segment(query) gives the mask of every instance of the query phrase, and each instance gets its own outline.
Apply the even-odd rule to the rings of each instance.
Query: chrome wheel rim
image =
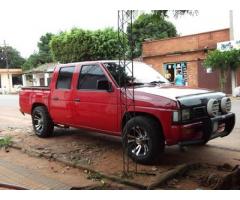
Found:
[[[134,155],[138,157],[145,156],[147,155],[149,151],[150,139],[148,136],[148,135],[147,131],[142,128],[138,126],[134,127],[128,132],[127,137],[128,150]]]
[[[43,117],[41,113],[39,112],[35,112],[33,119],[33,121],[35,129],[37,132],[41,132],[43,128]]]

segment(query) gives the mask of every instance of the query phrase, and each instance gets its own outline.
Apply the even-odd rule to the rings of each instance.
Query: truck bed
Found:
[[[20,89],[25,90],[49,90],[51,89],[47,86],[29,86],[27,87],[23,87]]]
[[[33,104],[42,104],[46,106],[48,108],[49,101],[50,89],[49,87],[36,86],[33,86],[29,87],[23,87],[20,92],[19,95],[20,112],[25,113],[31,114]]]

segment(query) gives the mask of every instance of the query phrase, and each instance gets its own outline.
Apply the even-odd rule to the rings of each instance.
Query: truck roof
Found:
[[[56,65],[56,66],[61,67],[65,66],[65,67],[69,66],[78,65],[86,64],[97,63],[101,63],[114,62],[118,63],[120,61],[118,60],[97,60],[95,61],[89,61],[75,62],[71,63],[61,64]],[[133,61],[136,62],[140,62],[138,61]],[[129,62],[131,61],[126,61]]]

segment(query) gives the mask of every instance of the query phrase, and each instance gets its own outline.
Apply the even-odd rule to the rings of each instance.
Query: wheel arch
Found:
[[[123,117],[121,123],[121,130],[123,130],[123,129],[126,124],[132,117],[137,116],[143,116],[148,117],[152,119],[158,123],[156,124],[158,124],[163,137],[164,137],[165,140],[165,135],[163,129],[161,121],[154,115],[149,113],[144,112],[128,111],[130,112],[126,112]]]
[[[33,112],[34,108],[41,106],[45,107],[48,111],[48,107],[43,103],[36,102],[32,104],[31,114]]]

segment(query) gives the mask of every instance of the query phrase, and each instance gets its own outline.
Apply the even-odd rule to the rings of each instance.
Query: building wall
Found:
[[[9,88],[12,88],[11,74],[9,74],[9,81],[8,79],[8,75],[6,73],[2,73],[1,76],[1,86],[2,90],[4,87],[6,91],[7,90],[8,92]]]
[[[190,51],[202,49],[206,47],[211,48],[216,48],[218,42],[226,41],[230,39],[229,34],[229,29],[223,29],[221,30],[220,30],[209,32],[185,36],[166,39],[152,41],[143,43],[143,57],[147,57],[151,56],[164,54],[169,53],[175,53],[187,51],[188,52]]]
[[[1,93],[4,89],[7,93],[16,92],[16,90],[13,85],[12,82],[12,75],[15,74],[19,74],[19,76],[22,72],[22,70],[20,69],[9,69],[7,72],[7,69],[0,69],[1,83]],[[9,75],[9,80],[8,77],[8,73]]]
[[[237,72],[237,77],[236,75],[237,81],[237,86],[240,86],[240,69],[238,69]]]
[[[198,73],[198,59],[195,58],[200,58],[200,60],[203,56],[202,52],[193,52],[193,53],[178,55],[168,55],[164,56],[148,57],[150,58],[147,57],[143,59],[146,63],[150,64],[158,71],[163,75],[165,74],[165,72],[163,66],[165,63],[180,62],[187,62],[187,77],[189,85],[190,86],[195,87],[199,87],[198,80],[198,76],[196,76]]]
[[[188,85],[192,87],[198,87],[207,88],[215,90],[220,90],[219,79],[219,71],[213,71],[212,73],[208,73],[203,65],[203,62],[206,57],[208,51],[211,50],[216,49],[218,42],[227,41],[229,40],[229,29],[223,29],[221,30],[191,35],[173,38],[153,41],[143,43],[143,54],[142,52],[143,61],[151,65],[163,75],[166,74],[163,65],[167,63],[186,62],[187,64],[187,73]],[[227,93],[231,93],[231,78],[229,74],[226,90]]]

